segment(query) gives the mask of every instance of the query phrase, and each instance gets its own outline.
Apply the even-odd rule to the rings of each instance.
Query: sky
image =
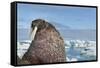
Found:
[[[72,29],[96,29],[96,8],[80,7],[63,6],[59,6],[45,5],[28,4],[25,4],[19,3],[17,6],[17,22],[18,22],[17,24],[18,28],[30,28],[30,25],[33,20],[40,18],[46,20],[50,22],[55,22],[59,24],[63,24],[62,25],[70,27]]]

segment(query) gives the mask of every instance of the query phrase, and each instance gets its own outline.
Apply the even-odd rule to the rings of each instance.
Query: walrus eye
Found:
[[[31,30],[31,41],[34,40],[37,30],[38,29],[36,25],[34,28],[34,29]]]

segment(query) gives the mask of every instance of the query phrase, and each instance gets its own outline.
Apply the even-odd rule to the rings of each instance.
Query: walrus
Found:
[[[42,19],[35,19],[37,20],[33,20],[31,26],[31,39],[32,41],[29,48],[28,49],[28,50],[24,55],[22,58],[22,61],[24,61],[24,63],[22,62],[21,64],[38,64],[51,63],[66,62],[65,50],[64,41],[57,29],[51,24],[48,22]]]

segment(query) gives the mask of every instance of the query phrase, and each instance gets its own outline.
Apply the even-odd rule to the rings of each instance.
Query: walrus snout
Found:
[[[40,30],[41,30],[47,27],[48,25],[48,24],[45,20],[41,19],[35,19],[37,20],[33,20],[31,26],[31,27],[34,31],[34,29],[37,25],[39,31]]]

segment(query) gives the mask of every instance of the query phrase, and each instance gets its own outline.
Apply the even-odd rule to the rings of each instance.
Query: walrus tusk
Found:
[[[34,40],[37,30],[38,29],[36,25],[34,28],[34,30],[32,30],[31,37],[31,41]]]

